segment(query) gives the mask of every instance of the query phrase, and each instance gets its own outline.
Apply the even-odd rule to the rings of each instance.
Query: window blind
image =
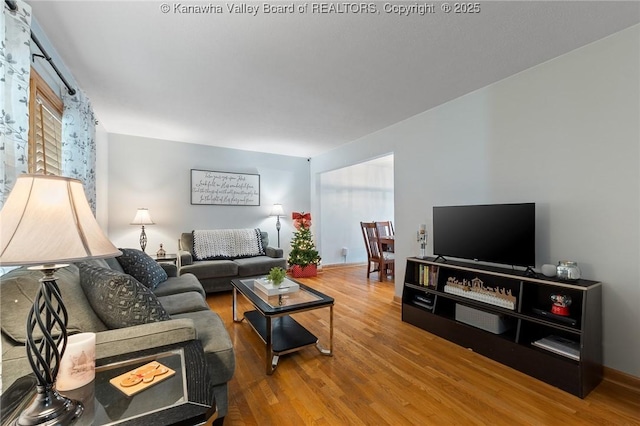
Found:
[[[45,105],[42,99],[36,97],[35,115],[34,144],[33,155],[34,157],[32,162],[33,168],[32,172],[35,173],[61,175],[61,139],[62,127],[61,118],[53,111]]]
[[[31,88],[30,117],[29,160],[29,172],[39,174],[61,175],[61,171],[62,115],[62,102],[36,72],[32,68]]]

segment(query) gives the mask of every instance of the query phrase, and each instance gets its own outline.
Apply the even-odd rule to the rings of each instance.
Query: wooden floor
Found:
[[[224,425],[558,425],[640,425],[640,391],[606,380],[583,400],[401,321],[401,306],[394,300],[393,281],[378,282],[376,273],[367,281],[365,266],[339,268],[326,268],[318,277],[299,280],[334,297],[334,357],[322,356],[313,346],[281,357],[278,368],[272,376],[265,375],[265,346],[246,322],[232,323],[231,292],[208,297],[209,305],[222,316],[235,347],[237,368],[229,387],[229,411]],[[320,309],[299,314],[295,318],[325,343],[328,339],[329,309]],[[247,301],[239,296],[241,313],[251,308]]]

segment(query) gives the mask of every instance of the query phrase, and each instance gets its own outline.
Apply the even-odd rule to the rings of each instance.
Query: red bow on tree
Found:
[[[301,227],[304,229],[308,229],[311,225],[311,217],[310,213],[306,213],[302,212],[301,213],[295,212],[292,213],[293,224],[296,229],[300,229]]]

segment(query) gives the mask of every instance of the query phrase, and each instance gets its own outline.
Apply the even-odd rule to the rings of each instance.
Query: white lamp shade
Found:
[[[282,204],[274,204],[271,210],[270,216],[284,216],[284,212]]]
[[[144,208],[139,208],[137,211],[135,216],[131,223],[131,225],[151,225],[155,224],[152,220],[149,213],[148,209]]]
[[[17,179],[14,187],[0,212],[0,265],[36,265],[74,262],[89,258],[103,258],[119,256],[121,253],[106,237],[95,219],[85,196],[82,184],[79,180],[63,177],[40,175],[21,175]]]

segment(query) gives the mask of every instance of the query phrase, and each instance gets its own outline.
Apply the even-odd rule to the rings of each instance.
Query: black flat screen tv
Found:
[[[521,203],[516,204],[467,205],[463,206],[433,206],[433,247],[434,255],[445,257],[450,257],[516,266],[535,267],[535,203]]]

